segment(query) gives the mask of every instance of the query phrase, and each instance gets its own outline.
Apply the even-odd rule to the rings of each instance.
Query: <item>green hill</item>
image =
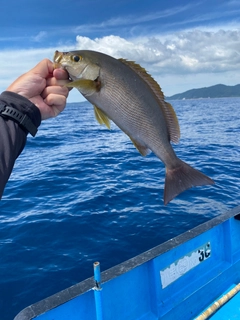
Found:
[[[166,97],[166,100],[175,100],[190,99],[211,98],[235,97],[240,97],[240,84],[233,86],[229,86],[221,84],[197,89],[192,89],[182,93],[176,94],[172,96],[168,97]]]

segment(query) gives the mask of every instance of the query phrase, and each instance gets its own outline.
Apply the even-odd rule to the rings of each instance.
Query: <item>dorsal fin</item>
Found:
[[[144,68],[137,64],[133,61],[129,61],[121,58],[120,61],[131,68],[133,70],[146,82],[155,95],[164,114],[166,119],[169,136],[171,141],[175,143],[178,143],[180,136],[180,129],[177,117],[172,105],[164,100],[164,95],[159,85]]]
[[[167,102],[164,101],[164,110],[167,121],[167,124],[170,136],[170,141],[174,142],[172,143],[177,143],[179,142],[180,134],[180,129],[178,121],[177,116],[171,104]]]

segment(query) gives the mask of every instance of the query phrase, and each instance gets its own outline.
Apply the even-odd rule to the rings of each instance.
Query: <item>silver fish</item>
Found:
[[[56,51],[54,57],[55,66],[65,68],[73,81],[68,84],[68,86],[77,88],[80,92],[88,101],[94,105],[95,116],[100,124],[104,124],[110,129],[110,119],[124,132],[129,136],[135,146],[144,157],[151,151],[165,164],[166,170],[164,197],[164,204],[166,204],[183,191],[194,186],[213,184],[213,180],[192,167],[178,158],[175,153],[170,142],[177,143],[180,137],[180,131],[177,117],[171,104],[164,100],[164,96],[158,83],[139,65],[133,62],[122,59],[117,59],[99,52],[84,50],[79,51],[65,52]]]

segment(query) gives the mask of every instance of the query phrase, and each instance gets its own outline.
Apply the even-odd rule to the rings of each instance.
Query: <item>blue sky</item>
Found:
[[[55,50],[89,49],[104,52],[117,58],[121,57],[136,61],[148,70],[161,86],[166,96],[185,91],[189,89],[213,85],[219,83],[234,85],[240,83],[240,0],[229,1],[217,0],[174,1],[158,0],[124,0],[120,1],[106,0],[97,1],[93,0],[68,0],[49,1],[43,0],[8,0],[1,3],[0,22],[0,90],[3,91],[11,81],[34,66],[37,62],[46,57],[52,59]],[[72,90],[68,102],[81,101],[82,97],[76,90]]]

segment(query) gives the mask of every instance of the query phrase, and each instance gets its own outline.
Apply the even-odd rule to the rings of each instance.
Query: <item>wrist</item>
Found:
[[[26,133],[30,133],[33,137],[35,136],[37,132],[37,128],[32,122],[30,118],[25,114],[24,114],[16,109],[5,104],[0,102],[0,116],[6,119],[9,119],[17,123]]]
[[[41,114],[38,108],[30,101],[26,98],[16,93],[8,91],[4,91],[0,96],[0,99],[1,105],[5,104],[5,105],[18,111],[20,114],[15,116],[19,117],[20,121],[23,121],[24,124],[28,126],[25,121],[29,122],[29,123],[32,122],[33,126],[37,128],[38,128],[41,122]],[[25,119],[21,119],[21,114],[26,115]],[[30,122],[27,120],[29,118]]]

